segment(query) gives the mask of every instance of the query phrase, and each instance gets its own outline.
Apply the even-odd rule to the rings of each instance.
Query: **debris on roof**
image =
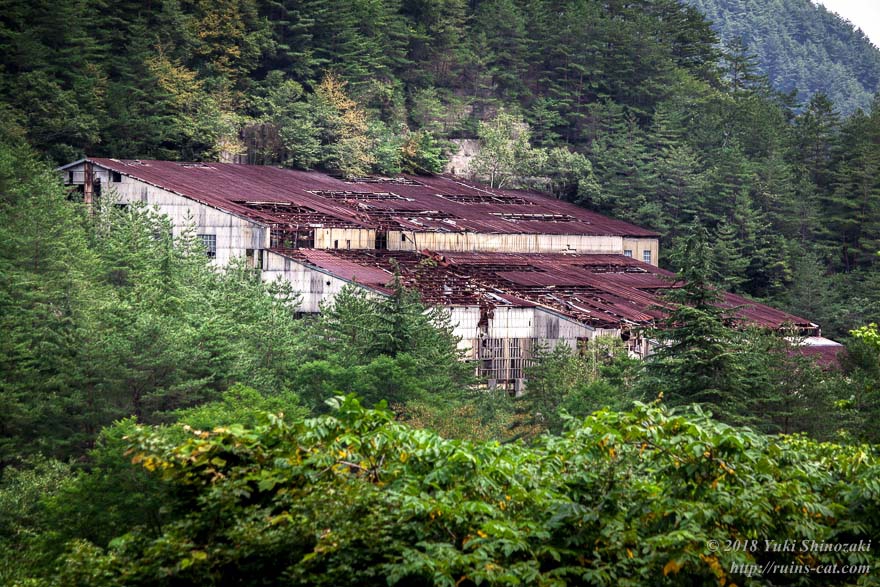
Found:
[[[93,163],[223,210],[270,224],[289,224],[293,227],[316,224],[309,219],[299,219],[284,211],[283,205],[297,207],[306,215],[321,215],[318,223],[324,227],[353,227],[435,232],[471,232],[501,234],[537,234],[656,237],[657,233],[619,220],[613,219],[537,192],[494,189],[448,176],[340,179],[320,172],[220,163],[187,163],[164,161],[90,158]],[[258,209],[248,203],[258,203],[263,206]]]
[[[339,272],[341,262],[360,284],[382,290],[386,288],[392,272],[399,269],[404,284],[419,291],[427,303],[447,305],[543,307],[594,327],[614,329],[648,326],[663,315],[669,304],[662,296],[662,291],[681,286],[673,273],[622,255],[531,254],[525,253],[473,253],[401,252],[378,250],[333,250],[320,252],[288,251],[280,252],[332,273]],[[802,334],[818,333],[818,326],[809,321],[733,294],[724,294],[723,305],[733,309],[741,321],[776,329],[790,328]],[[361,267],[363,272],[352,271],[352,267]],[[367,269],[381,271],[367,274]]]

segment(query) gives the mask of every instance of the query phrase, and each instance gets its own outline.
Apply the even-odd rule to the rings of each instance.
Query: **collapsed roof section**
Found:
[[[223,210],[267,224],[293,230],[308,228],[358,228],[428,232],[468,232],[498,234],[541,234],[638,237],[658,237],[657,233],[535,192],[494,189],[446,176],[342,179],[318,172],[221,163],[185,163],[168,161],[89,158],[94,164]]]
[[[669,304],[663,297],[663,292],[681,285],[672,273],[622,255],[594,255],[554,254],[397,252],[377,250],[344,250],[324,251],[303,250],[279,252],[306,265],[315,267],[387,294],[394,270],[399,270],[404,285],[417,289],[427,303],[447,306],[516,307],[544,307],[595,328],[626,329],[650,325],[663,315]],[[818,334],[818,324],[733,294],[723,293],[722,306],[731,309],[742,322],[774,329],[790,328],[803,336]]]

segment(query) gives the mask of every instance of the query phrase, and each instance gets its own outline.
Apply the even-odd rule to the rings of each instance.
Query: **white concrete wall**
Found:
[[[625,252],[627,250],[632,251],[632,257],[640,261],[644,261],[644,255],[645,251],[650,251],[651,258],[650,263],[655,266],[659,266],[659,243],[657,238],[623,238],[623,248]]]
[[[375,249],[375,229],[329,228],[315,228],[315,236],[314,247],[321,249]]]
[[[112,192],[116,193],[119,203],[129,203],[142,202],[158,208],[159,213],[166,215],[173,225],[173,235],[177,238],[190,222],[194,224],[196,233],[216,236],[216,256],[213,263],[219,266],[226,265],[235,256],[245,256],[247,249],[259,250],[269,248],[269,229],[260,224],[165,190],[125,175],[121,175],[121,181],[113,183],[111,174],[104,168],[94,165],[96,179],[100,178],[102,197],[113,197]],[[64,182],[70,181],[67,171],[74,172],[73,184],[82,184],[83,178],[82,165],[64,171]]]
[[[454,334],[462,339],[458,347],[465,350],[467,358],[476,358],[475,349],[483,337],[498,339],[533,339],[545,346],[554,347],[558,344],[566,344],[573,349],[577,348],[577,339],[592,338],[600,334],[613,334],[617,331],[596,330],[540,307],[527,308],[503,307],[494,308],[486,330],[480,328],[481,309],[477,307],[450,307],[452,323],[455,327]]]
[[[294,260],[267,250],[264,260],[264,268],[262,275],[263,281],[274,281],[279,277],[291,283],[294,290],[301,294],[300,311],[314,313],[319,312],[321,303],[333,299],[350,282],[307,266]],[[364,290],[371,292],[368,287]]]
[[[417,251],[425,249],[436,251],[465,252],[474,252],[565,253],[624,254],[624,237],[618,236],[561,235],[537,234],[495,234],[464,232],[434,233],[429,232],[397,231],[388,231],[388,250]],[[654,241],[656,247],[657,239],[649,239]]]

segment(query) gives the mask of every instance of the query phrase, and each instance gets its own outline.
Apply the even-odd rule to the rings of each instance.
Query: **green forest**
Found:
[[[880,585],[880,503],[880,99],[865,100],[846,80],[819,87],[774,85],[766,75],[765,46],[715,33],[698,9],[672,0],[353,0],[119,0],[4,0],[0,10],[0,584],[17,586],[406,585]],[[268,283],[243,262],[216,269],[193,229],[172,241],[169,221],[148,207],[72,201],[53,167],[88,156],[209,161],[222,157],[348,175],[440,172],[459,139],[479,140],[474,170],[493,185],[532,188],[661,232],[661,263],[687,281],[668,298],[677,308],[650,332],[661,348],[645,363],[629,357],[619,340],[598,338],[579,351],[541,350],[520,398],[481,387],[461,357],[447,311],[428,307],[395,279],[392,295],[377,301],[350,287],[313,317],[298,313],[299,294],[285,282]],[[848,349],[838,369],[824,369],[797,353],[776,333],[738,327],[716,303],[720,287],[812,319]]]
[[[745,44],[755,54],[759,71],[767,77],[776,89],[793,94],[798,101],[805,102],[818,92],[827,95],[841,112],[848,115],[857,109],[868,110],[880,83],[880,52],[862,32],[821,5],[808,0],[686,0],[689,4],[700,10],[712,24],[713,28],[725,42]]]

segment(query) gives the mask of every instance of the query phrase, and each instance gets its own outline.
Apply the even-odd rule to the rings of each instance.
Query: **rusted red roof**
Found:
[[[847,352],[845,346],[832,340],[821,337],[808,337],[805,339],[796,341],[791,350],[792,354],[806,357],[814,361],[814,363],[823,369],[827,370],[840,368],[842,360],[846,357]]]
[[[391,291],[388,287],[393,278],[393,273],[387,270],[362,264],[337,256],[326,250],[310,249],[285,250],[282,254],[310,266],[321,269],[337,277],[350,281],[356,282],[384,292]]]
[[[513,253],[474,253],[396,252],[380,250],[337,250],[314,253],[300,250],[283,252],[329,272],[339,271],[355,276],[358,282],[371,287],[386,287],[395,267],[399,268],[404,284],[419,290],[426,302],[447,305],[514,306],[541,306],[597,328],[621,328],[649,325],[662,316],[669,303],[663,299],[662,291],[681,286],[670,272],[622,255],[535,254]],[[816,325],[807,320],[732,294],[724,294],[722,304],[733,309],[741,321],[775,329],[790,325],[802,332],[815,331]],[[352,266],[363,268],[359,274]]]
[[[167,161],[90,158],[93,163],[218,208],[268,224],[378,228],[436,232],[469,232],[515,234],[539,234],[656,237],[658,233],[531,191],[500,190],[446,176],[402,176],[398,178],[370,178],[348,181],[319,172],[282,169],[273,167],[215,163],[184,163]]]

